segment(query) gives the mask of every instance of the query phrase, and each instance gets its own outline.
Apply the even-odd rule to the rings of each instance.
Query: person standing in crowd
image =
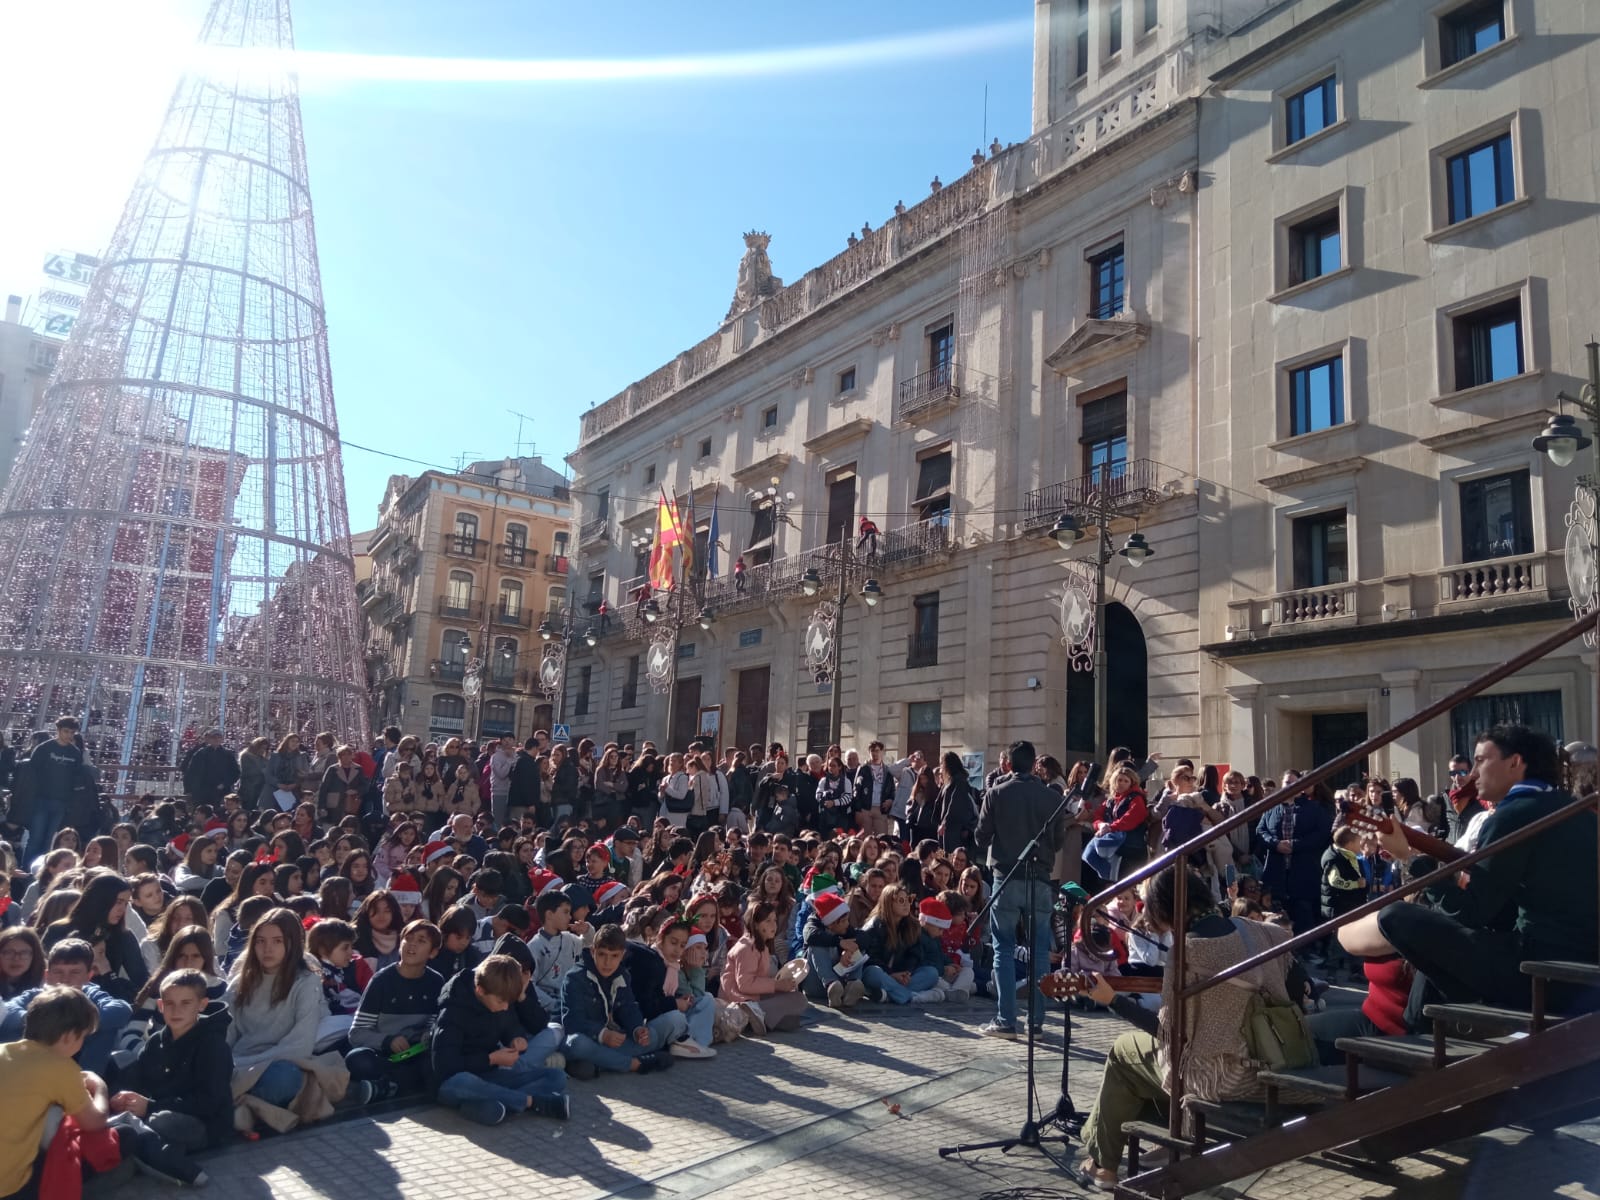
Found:
[[[516,761],[514,740],[508,736],[499,739],[496,743],[488,764],[490,785],[490,805],[495,828],[505,825],[508,819],[511,788],[511,773]]]
[[[232,790],[239,777],[238,757],[223,745],[223,732],[219,727],[206,730],[201,742],[191,749],[182,762],[182,775],[185,792],[194,802],[220,806],[224,796]]]
[[[1297,934],[1314,928],[1320,921],[1322,855],[1331,843],[1334,810],[1331,795],[1320,783],[1308,791],[1302,791],[1263,815],[1257,826],[1257,837],[1266,850],[1267,867],[1263,874],[1262,884],[1284,899],[1284,907]],[[1289,788],[1298,778],[1298,772],[1285,772],[1282,785]]]
[[[868,760],[860,765],[855,774],[853,785],[856,829],[880,837],[890,834],[894,806],[903,764],[890,764],[885,759],[885,748],[882,741],[874,740],[868,746]]]
[[[69,826],[68,813],[75,807],[85,765],[83,752],[77,741],[80,725],[76,717],[64,715],[57,719],[54,741],[41,742],[24,762],[18,764],[16,784],[11,804],[11,822],[27,829],[26,854],[30,860],[42,856],[50,849],[58,831]]]
[[[997,990],[997,1011],[993,1020],[979,1027],[980,1034],[1014,1040],[1017,1034],[1017,1000],[1015,970],[1016,932],[1020,924],[1032,931],[1031,962],[1041,967],[1048,962],[1051,940],[1050,919],[1053,902],[1050,872],[1060,835],[1059,825],[1049,820],[1059,804],[1059,797],[1033,774],[1036,756],[1033,744],[1025,740],[1014,743],[1007,751],[1014,774],[986,794],[975,833],[977,846],[985,851],[997,884],[1010,875],[991,907],[991,936],[994,948],[994,979]],[[1036,989],[1029,996],[1030,1024],[1043,1023],[1042,1001]]]
[[[267,737],[255,737],[238,754],[238,793],[243,808],[253,813],[262,807],[264,797],[270,800],[270,788],[267,772],[270,742]]]
[[[952,751],[946,751],[941,759],[946,781],[939,791],[937,803],[938,819],[937,833],[943,850],[950,852],[957,848],[970,846],[973,832],[977,822],[977,801],[965,767],[959,755]]]

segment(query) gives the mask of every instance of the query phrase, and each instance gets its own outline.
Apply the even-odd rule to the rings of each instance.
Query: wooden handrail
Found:
[[[1163,854],[1089,899],[1080,913],[1080,926],[1087,932],[1093,914],[1114,898],[1195,853],[1239,826],[1254,822],[1260,815],[1303,793],[1403,736],[1446,714],[1459,704],[1600,625],[1595,614],[1583,616],[1406,719],[1330,760]],[[1168,1127],[1173,1136],[1181,1136],[1183,1091],[1181,1067],[1185,1046],[1186,1001],[1204,987],[1175,987],[1168,1022],[1169,1037],[1168,1058],[1173,1065]],[[1315,931],[1308,931],[1204,982],[1205,986],[1220,982],[1313,939]],[[1175,931],[1168,966],[1177,980],[1184,980],[1186,970],[1186,944],[1182,931]],[[1181,870],[1174,875],[1174,912],[1186,912],[1188,871]],[[1402,898],[1418,888],[1409,885],[1363,906],[1356,913],[1366,915]],[[1563,808],[1563,821],[1588,804],[1587,800]],[[1460,869],[1465,860],[1451,865],[1450,874]],[[1538,821],[1526,829],[1546,827]]]

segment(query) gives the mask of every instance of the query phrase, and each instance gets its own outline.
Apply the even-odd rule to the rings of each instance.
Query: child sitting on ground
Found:
[[[622,964],[653,1041],[664,1043],[672,1056],[701,1059],[716,1057],[710,1047],[714,1032],[715,1002],[709,995],[694,996],[683,979],[682,959],[692,927],[684,921],[655,921],[653,943],[629,941]]]
[[[563,1076],[559,1070],[521,1065],[528,1041],[510,1011],[527,989],[523,971],[514,958],[491,954],[470,973],[461,972],[444,986],[439,1019],[431,1044],[433,1071],[439,1081],[438,1102],[459,1109],[467,1119],[486,1125],[498,1125],[513,1113],[523,1111],[564,1120],[571,1114]]]
[[[552,1014],[561,1010],[562,991],[567,973],[576,965],[583,950],[581,939],[568,930],[572,912],[572,901],[561,891],[548,891],[538,897],[535,906],[541,929],[527,942],[534,964],[532,984],[542,1005]]]
[[[471,970],[482,961],[484,954],[473,945],[478,923],[470,908],[458,903],[447,909],[442,915],[438,923],[442,943],[430,963],[430,967],[446,981],[463,970]]]
[[[322,989],[327,1011],[318,1028],[315,1049],[320,1052],[340,1044],[346,1039],[362,995],[373,974],[363,958],[354,952],[356,930],[351,923],[340,920],[321,920],[311,926],[307,935],[307,948],[320,966]]]
[[[566,1032],[565,1051],[569,1070],[580,1078],[599,1070],[646,1073],[671,1067],[673,1060],[651,1034],[621,967],[628,943],[621,928],[612,924],[598,931],[592,948],[584,951],[577,965],[570,969],[563,980],[560,1020]]]
[[[854,930],[849,927],[850,905],[837,893],[815,897],[812,912],[805,924],[802,937],[804,956],[809,968],[802,988],[811,999],[826,999],[830,1007],[837,1009],[852,1008],[865,996],[865,987],[860,978],[866,960],[860,951]]]
[[[919,903],[919,920],[925,935],[937,943],[939,951],[946,960],[936,985],[944,998],[963,1001],[970,999],[974,985],[971,958],[962,945],[965,934],[964,922],[960,936],[951,937],[956,921],[949,903],[942,897],[931,897]],[[949,897],[956,894],[945,892]]]
[[[763,1036],[769,1029],[785,1032],[798,1028],[808,1005],[804,994],[799,991],[795,975],[777,970],[776,961],[779,917],[776,906],[769,901],[759,901],[751,908],[745,934],[731,947],[721,981],[720,998],[729,1004],[739,1006],[749,1020],[744,1031],[753,1036]]]
[[[349,1032],[351,1048],[344,1061],[354,1079],[374,1082],[376,1099],[426,1090],[429,1084],[427,1047],[437,1018],[439,998],[446,981],[428,965],[441,940],[437,927],[426,921],[414,920],[401,931],[399,961],[378,971],[361,994]]]

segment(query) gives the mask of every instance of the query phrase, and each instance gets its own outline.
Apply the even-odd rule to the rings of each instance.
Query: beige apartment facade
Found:
[[[1547,0],[1334,4],[1308,1],[1285,5],[1229,43],[1206,68],[1209,87],[1200,115],[1201,219],[1199,289],[1209,300],[1199,348],[1202,595],[1200,601],[1205,757],[1274,772],[1325,760],[1432,703],[1570,620],[1563,547],[1579,466],[1558,469],[1531,446],[1563,389],[1576,394],[1586,374],[1584,343],[1600,335],[1596,156],[1600,142],[1593,82],[1600,74],[1600,7]],[[1567,740],[1593,737],[1593,658],[1577,642],[1379,753],[1370,769],[1439,786],[1452,751],[1471,751],[1472,734],[1495,719],[1523,719]]]
[[[1038,128],[1028,142],[975,155],[971,171],[852,237],[843,253],[786,285],[772,275],[765,234],[748,234],[734,301],[722,326],[671,363],[585,414],[574,466],[582,529],[575,594],[590,613],[605,599],[609,621],[593,650],[578,646],[566,699],[574,733],[679,746],[707,727],[726,745],[770,741],[818,751],[831,741],[833,682],[820,683],[808,648],[820,606],[836,601],[842,543],[848,583],[839,660],[840,739],[846,746],[959,750],[994,764],[1005,743],[1024,736],[1064,760],[1093,751],[1092,675],[1072,668],[1060,618],[1069,581],[1092,575],[1084,549],[1064,553],[1048,533],[1064,508],[1086,506],[1107,463],[1116,549],[1137,531],[1156,552],[1137,570],[1116,553],[1107,571],[1110,741],[1173,755],[1199,744],[1198,501],[1194,486],[1197,148],[1196,63],[1218,34],[1183,5],[1126,3],[1115,39],[1106,6],[1095,7],[1082,40],[1065,4],[1040,4],[1036,83]],[[717,512],[720,575],[655,599],[662,620],[642,620],[638,602],[660,493],[691,503],[703,563],[713,506]],[[677,669],[659,690],[649,682],[651,648]],[[882,530],[876,554],[855,544],[863,515]],[[883,597],[871,608],[857,594],[870,578]],[[746,567],[742,591],[728,572],[741,555]],[[808,567],[822,586],[807,595]]]
[[[374,729],[391,724],[435,742],[453,736],[527,738],[536,727],[548,728],[553,715],[551,700],[538,687],[542,622],[567,610],[574,511],[566,479],[534,457],[473,463],[459,473],[428,471],[418,477],[392,476],[379,510],[379,522],[366,545],[371,575],[356,584],[364,621]],[[475,693],[466,683],[474,663],[482,687]]]

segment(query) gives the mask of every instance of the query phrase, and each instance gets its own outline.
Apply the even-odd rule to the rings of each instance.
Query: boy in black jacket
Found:
[[[628,944],[619,926],[609,925],[599,930],[593,948],[585,951],[563,981],[561,1022],[566,1031],[565,1052],[569,1065],[588,1063],[598,1070],[647,1073],[672,1066],[672,1059],[647,1025],[621,966]]]
[[[227,1144],[233,1136],[232,1055],[226,1038],[231,1016],[220,1004],[208,1012],[208,980],[196,969],[173,972],[162,981],[159,1002],[164,1025],[144,1042],[134,1063],[120,1076],[125,1088],[109,1098],[113,1114],[129,1114],[143,1122],[165,1145],[158,1171],[163,1177],[193,1184],[202,1177],[201,1170],[181,1156]]]
[[[431,1045],[434,1074],[439,1081],[438,1101],[460,1109],[463,1115],[483,1125],[499,1124],[515,1111],[566,1119],[570,1112],[564,1073],[558,1070],[526,1066],[520,1061],[529,1044],[511,1009],[523,997],[527,983],[521,966],[509,956],[491,955],[469,973],[461,972],[447,983],[441,997],[441,1012]]]
[[[628,942],[622,967],[655,1044],[665,1043],[671,1056],[706,1060],[717,1055],[710,1047],[714,1032],[715,1000],[708,992],[696,997],[688,985],[681,965],[691,927],[684,921],[665,921],[657,928],[654,947],[643,942]]]

